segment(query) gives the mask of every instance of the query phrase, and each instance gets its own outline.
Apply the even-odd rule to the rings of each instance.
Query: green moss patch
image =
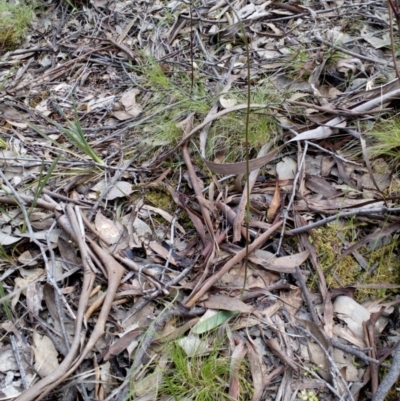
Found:
[[[352,255],[348,255],[342,258],[341,256],[346,247],[345,243],[350,245],[358,242],[360,238],[353,238],[358,229],[351,224],[333,223],[315,230],[310,238],[318,256],[318,260],[324,272],[328,288],[339,288],[344,286],[357,284],[361,285],[390,283],[391,284],[400,284],[400,259],[398,253],[398,249],[400,249],[400,240],[398,234],[385,239],[384,244],[378,239],[375,244],[369,244],[358,249],[357,252],[364,258],[368,266],[367,270],[363,269]],[[384,288],[380,289],[356,289],[356,299],[359,301],[382,297],[393,291]],[[311,278],[310,284],[312,288],[316,288],[316,282],[317,278],[316,275]]]

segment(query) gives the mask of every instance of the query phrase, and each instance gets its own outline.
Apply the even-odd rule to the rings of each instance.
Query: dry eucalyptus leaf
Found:
[[[281,201],[279,183],[277,179],[276,183],[274,195],[271,201],[267,211],[267,222],[272,222],[278,211],[281,205]]]
[[[2,231],[0,231],[0,245],[4,246],[11,245],[21,240],[21,238],[15,237],[8,234]]]
[[[207,351],[208,347],[208,345],[206,341],[202,340],[198,337],[193,335],[189,335],[187,336],[182,338],[176,341],[176,342],[184,351],[188,357],[194,357],[194,356],[203,354]]]
[[[136,102],[136,95],[140,94],[140,90],[136,88],[133,88],[123,94],[121,98],[121,102],[124,106],[127,113],[131,115],[131,117],[135,117],[139,115],[143,110]]]
[[[96,109],[101,109],[107,107],[109,107],[114,101],[116,96],[112,95],[102,98],[97,98],[92,100],[87,103],[87,112],[90,112]]]
[[[218,310],[223,310],[236,311],[242,313],[251,313],[255,309],[251,306],[246,304],[242,301],[236,298],[226,295],[219,294],[221,295],[212,295],[206,300],[202,304],[207,308]]]
[[[333,305],[334,311],[336,315],[340,320],[344,321],[353,334],[363,341],[364,338],[364,329],[363,324],[370,319],[370,312],[361,305],[351,298],[346,296],[338,296]],[[381,316],[378,320],[375,328],[377,332],[381,332],[385,326],[387,322],[387,318]]]
[[[133,191],[132,184],[129,183],[125,181],[118,181],[111,189],[106,196],[107,201],[108,200],[112,200],[117,198],[124,197],[130,195]]]
[[[51,214],[43,212],[36,211],[30,214],[30,220],[32,227],[38,230],[44,230],[49,229],[52,225],[54,221],[54,217]]]
[[[14,294],[12,299],[11,304],[12,309],[14,309],[19,299],[21,292],[25,294],[30,283],[32,283],[39,278],[45,274],[44,269],[32,269],[28,270],[25,270],[24,278],[16,277],[14,281]],[[25,269],[20,269],[21,273]]]
[[[288,157],[284,157],[281,162],[278,163],[276,167],[276,171],[279,179],[281,180],[285,180],[292,179],[295,177],[297,169],[297,164],[292,158]]]
[[[153,251],[166,260],[168,259],[170,263],[176,266],[176,262],[173,256],[171,255],[169,255],[169,251],[159,243],[156,241],[151,241],[150,243],[149,241],[149,246]]]
[[[226,109],[235,106],[237,104],[237,100],[232,98],[233,99],[227,99],[222,96],[219,98],[219,102],[224,109]]]
[[[123,232],[123,226],[119,222],[115,222],[109,219],[102,215],[101,211],[98,211],[95,218],[95,226],[97,230],[101,235],[103,237],[111,244],[116,244],[120,239]]]
[[[33,333],[33,340],[34,344],[33,349],[35,357],[35,368],[39,373],[40,375],[44,377],[48,375],[58,368],[59,365],[58,360],[58,353],[54,346],[53,342],[46,336],[42,336],[35,331]]]
[[[3,373],[10,371],[14,371],[18,370],[18,366],[15,360],[14,354],[12,349],[10,348],[0,348],[0,372]]]
[[[34,315],[38,315],[41,310],[42,310],[43,290],[43,285],[40,283],[36,282],[34,283],[30,283],[27,288],[26,291],[27,304],[28,310],[32,312]]]

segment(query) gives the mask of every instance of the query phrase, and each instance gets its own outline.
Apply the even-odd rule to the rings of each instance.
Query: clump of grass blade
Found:
[[[14,4],[4,0],[0,0],[0,54],[5,51],[12,50],[18,45],[22,38],[25,30],[34,17],[34,9],[36,5],[35,1],[21,2]]]
[[[160,389],[160,393],[172,401],[179,400],[206,401],[231,401],[233,400],[229,393],[229,387],[232,365],[231,357],[224,352],[224,341],[216,337],[215,334],[209,334],[208,339],[210,343],[211,350],[204,353],[200,352],[193,356],[188,356],[179,344],[179,340],[165,344],[165,351],[168,356],[169,362],[169,366],[164,370],[163,379]],[[250,390],[243,366],[239,367],[239,386],[240,384],[239,400],[250,399],[249,394]]]
[[[369,140],[368,151],[369,155],[373,157],[384,156],[388,157],[390,161],[394,166],[399,167],[400,165],[400,116],[379,123],[366,135]]]
[[[85,135],[83,131],[77,114],[75,112],[75,117],[74,121],[68,121],[68,128],[63,127],[62,125],[48,118],[46,118],[49,123],[57,127],[60,131],[65,137],[71,143],[82,152],[89,157],[95,162],[101,165],[104,165],[104,162],[94,149],[90,145],[87,141]],[[38,127],[33,124],[28,123],[29,126],[46,139],[48,140],[58,147],[62,149],[66,150],[61,144],[51,138]]]

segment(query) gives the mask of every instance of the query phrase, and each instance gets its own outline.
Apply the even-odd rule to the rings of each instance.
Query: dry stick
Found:
[[[68,215],[70,219],[68,222],[59,218],[60,225],[67,222],[67,232],[73,231],[75,235],[74,238],[80,248],[81,255],[84,274],[84,278],[82,286],[82,292],[79,301],[78,310],[76,315],[74,337],[71,347],[68,353],[57,369],[56,369],[47,376],[39,381],[29,389],[21,394],[15,401],[39,401],[48,394],[51,390],[55,388],[59,380],[63,380],[65,374],[70,367],[79,349],[81,336],[84,312],[88,303],[91,288],[94,280],[94,276],[87,261],[88,257],[86,246],[83,240],[82,235],[79,231],[79,226],[76,217],[70,208]],[[72,206],[67,206],[67,209]]]
[[[307,288],[302,274],[300,269],[297,265],[295,268],[296,276],[297,280],[302,291],[304,297],[309,307],[310,312],[312,319],[317,326],[320,327],[321,323],[314,309],[314,305],[309,292]]]
[[[54,251],[52,248],[50,240],[50,235],[56,224],[56,219],[46,234],[46,241],[47,245],[50,255],[53,269],[47,272],[48,281],[53,288],[54,298],[60,326],[62,335],[64,340],[64,344],[67,351],[70,349],[69,341],[64,322],[64,318],[63,311],[61,308],[60,300],[60,296],[61,292],[57,285],[57,281],[55,279],[55,269],[56,263]],[[68,305],[67,301],[62,297],[64,304]]]
[[[363,353],[360,349],[356,348],[355,347],[346,345],[337,340],[331,338],[330,342],[331,342],[332,346],[345,352],[355,356],[360,359],[368,363],[379,363],[379,360],[378,360],[371,358]]]
[[[263,384],[264,388],[270,384],[274,378],[280,374],[285,370],[285,366],[283,365],[281,365],[279,366],[273,370],[273,371],[263,378]]]
[[[92,333],[84,349],[77,360],[76,360],[68,373],[69,375],[76,369],[91,350],[102,335],[103,335],[106,322],[119,285],[125,270],[110,254],[99,247],[96,243],[89,239],[88,239],[92,248],[107,269],[108,278],[108,285],[106,294],[103,305]]]
[[[238,242],[241,237],[241,233],[242,225],[246,212],[249,199],[248,198],[250,194],[257,179],[260,168],[258,168],[250,172],[246,170],[247,177],[247,181],[243,190],[237,212],[234,220],[233,227],[233,237],[232,242]],[[270,145],[265,145],[258,154],[256,158],[265,156],[268,152]],[[248,242],[247,233],[247,228],[246,229],[245,237]],[[248,223],[246,223],[246,227],[248,228]],[[248,161],[248,154],[247,159]]]
[[[175,285],[181,281],[192,269],[195,265],[196,261],[194,263],[186,268],[177,276],[173,279],[166,283],[164,288],[163,289],[159,289],[155,291],[142,300],[137,304],[136,304],[127,317],[124,318],[123,323],[127,321],[128,319],[140,310],[150,302],[158,296],[164,293],[163,290],[167,289]]]
[[[273,338],[271,339],[270,339],[265,342],[267,346],[271,349],[272,353],[278,357],[284,364],[290,367],[296,372],[299,370],[297,366],[292,360],[284,351],[281,347],[277,339],[278,338]]]
[[[55,347],[58,352],[65,357],[68,353],[68,351],[58,339],[60,335],[59,332],[49,326],[48,322],[47,322],[43,320],[36,314],[28,309],[24,304],[20,303],[20,304],[36,321],[43,330],[47,337],[51,340]],[[32,380],[31,383],[29,384],[32,384]]]
[[[320,265],[318,261],[317,255],[315,249],[310,242],[308,236],[304,234],[299,237],[301,246],[310,251],[310,260],[313,266],[317,273],[318,279],[318,287],[320,292],[322,296],[324,307],[324,331],[328,337],[332,337],[333,323],[333,308],[330,295],[327,289],[326,280],[324,274]],[[304,219],[295,213],[294,218],[297,226],[303,225]]]
[[[82,202],[78,200],[73,199],[66,196],[60,195],[62,194],[55,193],[44,188],[42,191],[42,193],[51,197],[51,198],[55,198],[69,203],[72,203],[83,206],[87,206],[90,204],[87,202]]]
[[[305,158],[308,150],[308,143],[306,140],[305,143],[304,148],[300,162],[298,166],[296,174],[293,183],[292,189],[292,193],[287,206],[284,211],[283,216],[284,225],[283,223],[280,239],[278,245],[276,254],[278,254],[282,245],[284,236],[284,230],[290,209],[295,199],[297,183],[303,171],[303,167],[305,162]]]
[[[399,88],[385,94],[381,95],[362,104],[350,110],[358,112],[363,112],[368,111],[380,105],[382,106],[385,102],[397,97],[400,95],[400,88]],[[340,124],[346,121],[347,117],[335,117],[327,122],[325,125],[320,125],[319,128],[324,127],[328,129],[337,127]],[[332,134],[332,130],[328,130],[328,132],[322,136],[317,133],[317,139],[322,139],[328,137]],[[312,133],[307,139],[315,139],[315,135]],[[309,132],[310,131],[305,131],[299,135],[300,137]],[[292,142],[296,140],[295,138],[288,142]]]
[[[398,213],[400,212],[400,208],[388,208],[384,206],[383,207],[366,209],[356,209],[339,213],[311,224],[294,229],[285,231],[285,235],[294,235],[306,232],[310,230],[321,226],[337,220],[344,217],[348,217],[356,215],[370,215],[377,214]],[[326,211],[323,212],[326,213]]]
[[[365,116],[366,113],[371,114],[386,112],[390,111],[392,109],[385,109],[372,111],[356,112],[355,112],[350,109],[337,110],[333,109],[329,109],[328,107],[324,106],[320,106],[310,103],[296,101],[292,101],[288,100],[287,103],[295,105],[309,108],[313,108],[319,111],[325,112],[329,114],[333,114],[339,116],[346,117],[350,117]]]
[[[221,77],[218,72],[215,66],[218,63],[213,62],[212,58],[204,46],[202,39],[201,39],[197,29],[195,31],[196,38],[200,47],[200,48],[204,54],[207,61],[211,63],[211,68],[213,71],[216,77],[219,81],[221,81]]]
[[[221,201],[217,201],[216,206],[225,217],[227,220],[229,224],[233,225],[234,222],[237,215],[230,207]],[[246,228],[243,226],[241,226],[241,234],[244,239],[246,238],[247,232]]]
[[[215,274],[205,281],[202,287],[192,297],[186,304],[187,307],[193,307],[203,295],[237,263],[239,262],[246,256],[247,252],[246,248],[244,248],[233,257]],[[259,247],[284,223],[280,221],[267,230],[266,232],[262,234],[251,244],[249,244],[248,251],[249,255],[253,251]]]
[[[398,13],[393,4],[391,0],[388,0],[389,22],[390,20],[390,34],[391,50],[393,63],[396,73],[397,78],[400,80],[400,76],[396,60],[396,55],[394,38],[393,19],[393,12],[395,13],[396,19],[400,27],[398,15]]]
[[[34,235],[27,211],[25,207],[25,202],[32,204],[35,198],[27,196],[18,194],[4,174],[0,168],[0,176],[8,187],[14,197],[15,198],[8,198],[14,201],[16,206],[17,205],[20,207],[25,220],[25,223],[29,233],[30,237],[30,241],[36,244],[39,248],[47,271],[49,271],[49,262],[43,246],[36,238]],[[49,209],[55,212],[54,205],[47,202],[43,202],[42,200],[38,200],[35,205],[39,206],[44,207],[45,204]],[[62,298],[65,302],[65,298],[61,295],[61,291],[59,291],[59,296],[60,294]],[[57,207],[57,209],[61,209],[61,207]],[[55,288],[59,289],[58,288],[55,284]]]
[[[369,355],[370,357],[376,359],[376,351],[375,330],[376,324],[378,320],[382,314],[385,308],[382,305],[380,311],[372,313],[368,321],[364,322],[365,328],[368,338],[369,348],[370,346]],[[379,379],[378,364],[370,362],[369,367],[370,365],[371,385],[371,391],[374,396],[378,388]]]
[[[384,401],[388,393],[392,387],[398,379],[400,375],[400,341],[396,347],[393,356],[392,364],[388,372],[382,381],[373,397],[372,401]]]
[[[312,38],[314,39],[321,43],[325,44],[332,47],[333,48],[351,56],[357,58],[367,61],[371,62],[385,66],[392,66],[390,62],[383,61],[379,59],[368,57],[361,54],[356,53],[339,46],[322,39],[322,38],[317,35]]]
[[[58,77],[66,73],[70,69],[74,67],[77,62],[82,60],[91,54],[99,51],[103,51],[107,50],[112,49],[112,46],[108,46],[101,49],[93,49],[86,53],[77,57],[77,58],[68,61],[63,64],[52,69],[47,71],[33,83],[30,81],[14,89],[16,91],[24,88],[32,84],[31,89],[45,82],[45,78],[47,78],[51,75],[56,74],[53,78],[53,80]]]
[[[185,143],[182,148],[183,157],[187,167],[190,179],[198,201],[200,206],[201,213],[205,222],[210,239],[211,243],[210,249],[205,261],[205,267],[202,276],[190,295],[189,299],[192,297],[198,286],[204,279],[208,273],[209,268],[210,256],[214,251],[217,243],[215,236],[213,225],[211,220],[208,208],[206,206],[206,200],[203,194],[201,189],[192,163],[190,157],[188,150],[187,143]],[[204,249],[209,244],[204,243]]]
[[[296,277],[299,283],[300,288],[301,288],[309,307],[312,319],[317,326],[320,326],[320,322],[316,313],[313,307],[313,302],[307,288],[302,274],[300,269],[297,265],[295,268],[296,272]],[[370,357],[366,355],[361,351],[350,346],[343,344],[339,341],[333,339],[329,339],[324,336],[332,345],[334,347],[343,351],[351,354],[368,363],[372,362],[379,363],[379,361]]]
[[[22,362],[21,356],[19,350],[15,337],[12,333],[10,336],[10,338],[13,352],[15,360],[17,364],[19,372],[20,372],[21,380],[23,387],[25,390],[29,388],[29,386],[24,366]]]
[[[190,157],[186,142],[182,149],[183,157],[187,167],[189,175],[197,200],[199,203],[200,209],[212,242],[215,243],[214,232],[213,225],[210,216],[209,211],[205,205],[207,200],[205,199],[201,189],[192,163]],[[203,245],[206,246],[206,244]]]
[[[92,349],[98,340],[104,333],[104,328],[117,290],[124,272],[124,268],[113,258],[95,243],[93,241],[89,240],[93,249],[106,267],[108,275],[108,287],[102,308],[99,315],[94,329],[83,351],[81,352],[79,357],[73,363],[65,374],[57,379],[49,386],[44,390],[39,399],[43,398],[47,394],[76,370],[87,355]],[[78,217],[80,212],[77,206],[76,208],[75,206]],[[82,247],[86,247],[86,243],[82,243]],[[83,242],[83,237],[79,239]]]
[[[46,202],[40,199],[38,199],[36,203],[36,207],[41,208],[52,211],[53,213],[56,209],[57,210],[61,211],[62,210],[60,206],[58,204],[57,206],[48,202]],[[5,197],[0,197],[0,203],[15,206],[19,206],[20,204],[16,199],[9,196],[3,196]],[[29,206],[33,203],[34,199],[33,197],[24,195],[19,195],[19,198]]]
[[[344,386],[348,395],[348,396],[351,401],[355,401],[354,400],[353,396],[348,386],[346,381],[343,377],[340,371],[332,358],[321,342],[309,331],[305,329],[299,325],[297,325],[297,328],[304,333],[305,333],[305,335],[310,337],[318,344],[322,351],[325,356],[329,362],[331,367],[335,372]]]

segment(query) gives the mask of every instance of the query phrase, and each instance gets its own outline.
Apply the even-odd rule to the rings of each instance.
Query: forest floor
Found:
[[[400,136],[398,64],[400,44],[396,2],[314,1],[177,1],[51,0],[40,2],[0,1],[0,399],[32,400],[251,401],[400,400],[400,345],[400,202]]]

